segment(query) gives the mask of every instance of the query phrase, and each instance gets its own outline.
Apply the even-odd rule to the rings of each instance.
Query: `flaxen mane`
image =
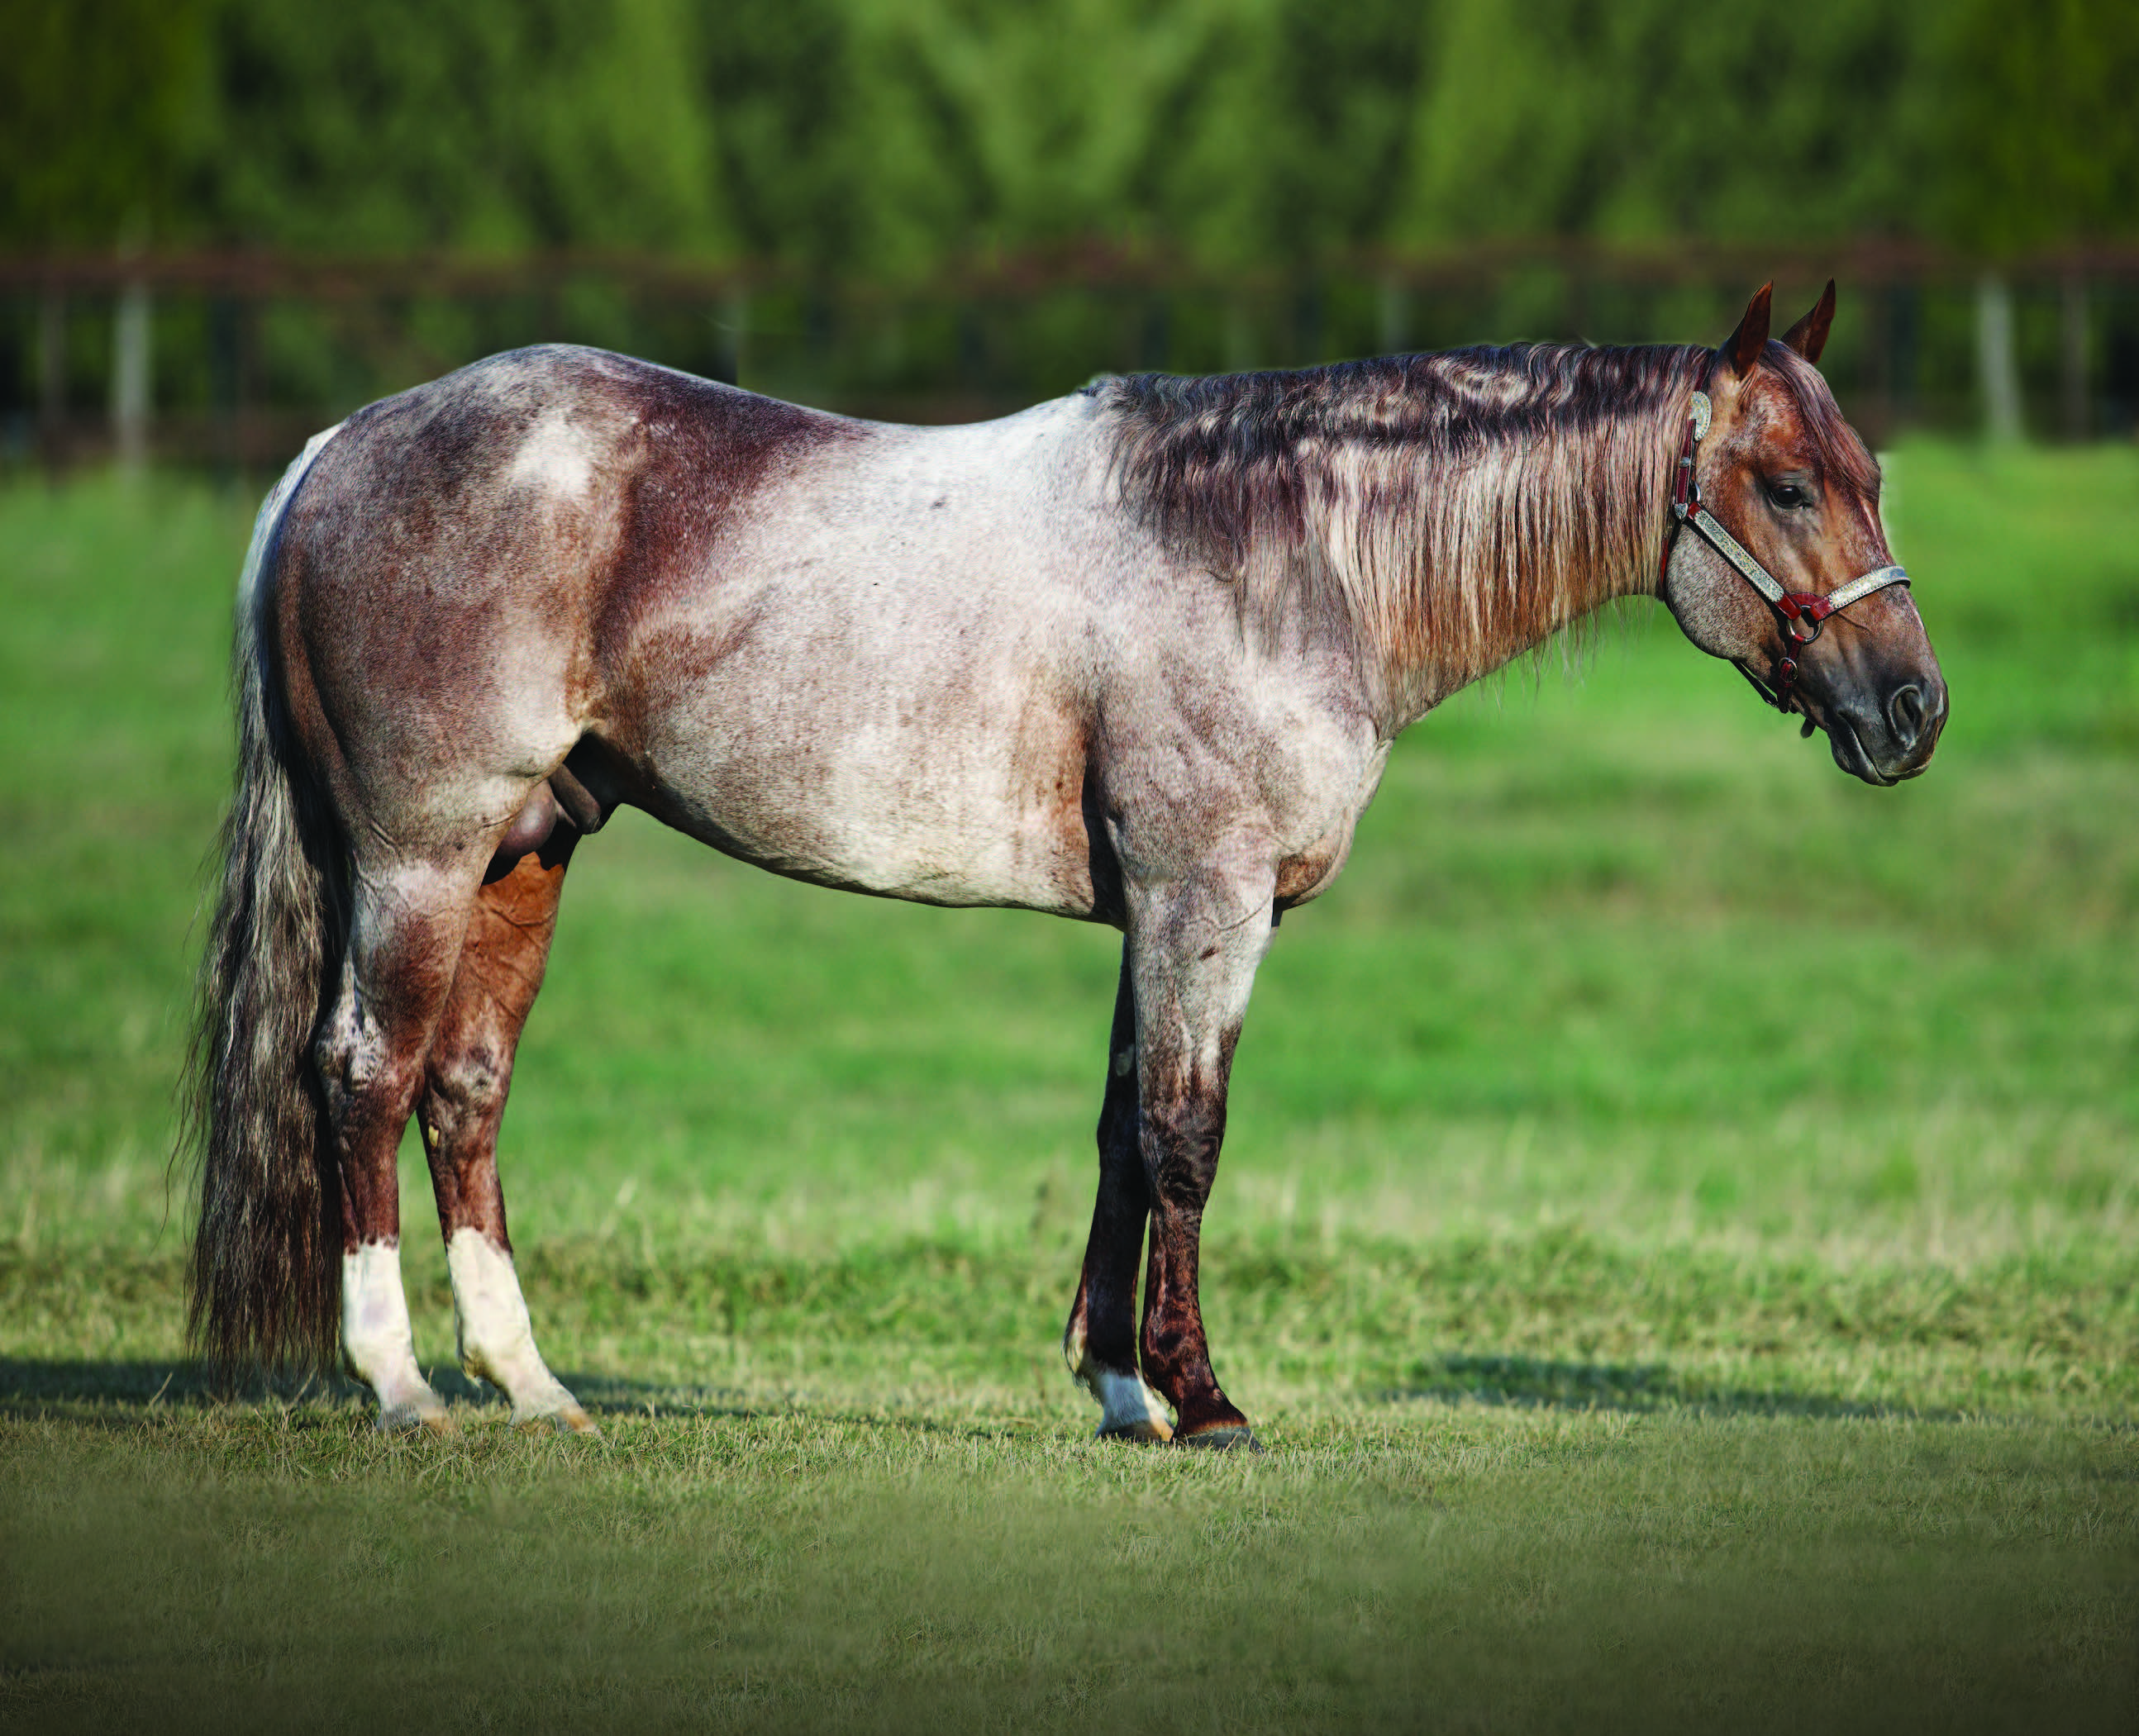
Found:
[[[1424,670],[1433,690],[1450,692],[1610,599],[1654,587],[1672,471],[1686,404],[1713,355],[1690,345],[1615,349],[1538,345],[1396,357],[1290,372],[1193,379],[1146,374],[1106,380],[1094,386],[1116,425],[1116,472],[1130,503],[1186,555],[1239,584],[1245,616],[1267,633],[1324,628],[1348,633],[1373,662]]]

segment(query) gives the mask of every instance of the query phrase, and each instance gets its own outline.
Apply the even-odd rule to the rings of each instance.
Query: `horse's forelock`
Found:
[[[1784,345],[1771,341],[1764,354],[1763,364],[1775,371],[1789,391],[1823,476],[1831,482],[1848,488],[1866,500],[1877,501],[1881,484],[1880,467],[1855,429],[1847,422],[1825,377],[1810,363]]]

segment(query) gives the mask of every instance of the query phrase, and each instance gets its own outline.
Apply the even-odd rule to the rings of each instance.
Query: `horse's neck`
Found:
[[[1554,634],[1614,599],[1657,594],[1667,511],[1670,426],[1651,408],[1545,444],[1498,443],[1444,465],[1422,492],[1415,558],[1357,591],[1376,600],[1361,642],[1381,691],[1377,699],[1393,731],[1411,723],[1463,687],[1544,644]],[[1371,540],[1388,545],[1397,539],[1386,534]]]

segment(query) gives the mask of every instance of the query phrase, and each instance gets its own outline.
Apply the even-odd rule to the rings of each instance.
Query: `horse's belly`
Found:
[[[735,856],[784,875],[838,888],[945,905],[1008,906],[1088,917],[1094,908],[1089,845],[1083,811],[1084,760],[1081,733],[1065,717],[1030,713],[1011,731],[948,730],[910,716],[832,724],[800,732],[717,724],[655,767],[669,822]]]

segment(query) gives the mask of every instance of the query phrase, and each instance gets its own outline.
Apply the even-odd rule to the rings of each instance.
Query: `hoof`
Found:
[[[1100,1428],[1094,1437],[1097,1440],[1163,1444],[1172,1440],[1172,1430],[1165,1423],[1157,1421],[1138,1420]]]
[[[438,1439],[451,1439],[459,1434],[458,1426],[435,1396],[382,1406],[376,1421],[376,1429],[381,1435],[405,1435],[422,1430]]]
[[[522,1412],[516,1411],[512,1419],[512,1425],[526,1435],[551,1431],[558,1435],[596,1440],[601,1440],[601,1431],[584,1409],[575,1401],[555,1409]]]
[[[1184,1449],[1261,1455],[1265,1450],[1256,1439],[1249,1425],[1244,1423],[1211,1425],[1193,1433],[1177,1434],[1173,1438],[1173,1445]]]

